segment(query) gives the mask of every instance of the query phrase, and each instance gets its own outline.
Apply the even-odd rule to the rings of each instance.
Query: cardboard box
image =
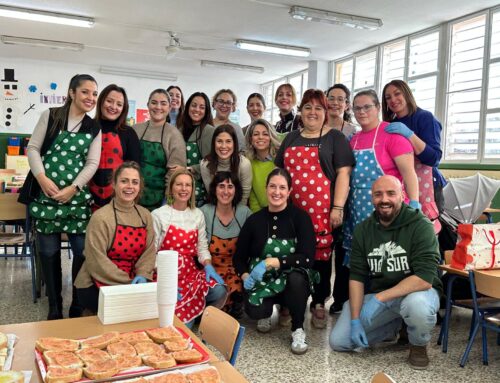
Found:
[[[5,157],[5,168],[8,169],[15,169],[16,173],[22,174],[26,174],[28,173],[30,169],[27,156],[25,155],[13,156],[6,154]]]

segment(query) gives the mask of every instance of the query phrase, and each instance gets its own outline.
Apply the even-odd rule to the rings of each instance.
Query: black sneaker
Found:
[[[427,346],[416,346],[410,344],[410,351],[408,359],[408,363],[409,363],[411,368],[419,370],[423,370],[428,368],[429,363],[429,359],[427,353]]]
[[[329,314],[332,315],[341,313],[343,304],[338,304],[334,303],[330,306],[329,310]]]

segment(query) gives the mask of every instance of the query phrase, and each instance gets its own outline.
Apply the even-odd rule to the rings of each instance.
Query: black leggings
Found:
[[[87,288],[78,288],[77,291],[78,296],[81,306],[89,310],[94,314],[96,314],[98,310],[98,306],[99,290],[95,284]]]
[[[331,259],[326,261],[320,260],[315,260],[314,263],[313,269],[319,273],[320,277],[319,283],[314,285],[314,291],[312,294],[312,300],[311,304],[313,308],[317,304],[324,305],[326,299],[330,296],[331,292],[331,285],[332,263]]]
[[[310,293],[308,277],[303,271],[296,271],[291,271],[288,275],[285,290],[281,293],[273,297],[265,298],[260,306],[256,306],[245,300],[245,311],[250,318],[255,319],[262,319],[270,317],[272,315],[274,303],[283,305],[289,309],[292,320],[292,332],[299,328],[303,328],[307,300]]]

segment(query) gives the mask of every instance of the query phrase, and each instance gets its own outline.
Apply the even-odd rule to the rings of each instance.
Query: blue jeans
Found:
[[[404,320],[408,327],[408,335],[410,344],[417,346],[425,346],[430,340],[431,336],[431,332],[435,325],[436,321],[436,314],[439,309],[439,295],[435,289],[432,288],[428,290],[415,292],[411,293],[404,297],[398,298],[388,302],[385,302],[388,307],[372,320],[371,327],[362,322],[370,346],[396,336]],[[332,349],[336,351],[350,351],[357,347],[352,343],[350,335],[351,333],[351,315],[349,301],[344,303],[342,312],[333,329],[330,335],[329,342]],[[375,294],[368,294],[363,297],[365,302]]]
[[[208,289],[208,293],[205,298],[206,304],[208,306],[219,306],[219,301],[223,305],[225,302],[225,298],[227,298],[228,293],[226,287],[218,284],[213,287]],[[184,324],[191,329],[196,319],[196,317],[190,321]]]

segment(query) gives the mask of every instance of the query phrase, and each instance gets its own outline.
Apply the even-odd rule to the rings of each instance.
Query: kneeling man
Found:
[[[395,339],[404,321],[407,327],[410,350],[408,361],[411,367],[418,369],[426,369],[429,363],[426,347],[431,337],[431,332],[436,322],[436,314],[439,308],[439,297],[442,291],[442,286],[437,274],[439,258],[438,243],[431,223],[421,212],[410,207],[403,203],[404,197],[400,181],[394,177],[386,175],[379,178],[372,186],[372,200],[375,210],[371,216],[356,227],[353,235],[349,289],[349,301],[344,304],[343,310],[330,336],[330,344],[334,351],[346,351],[367,347],[386,340]]]

